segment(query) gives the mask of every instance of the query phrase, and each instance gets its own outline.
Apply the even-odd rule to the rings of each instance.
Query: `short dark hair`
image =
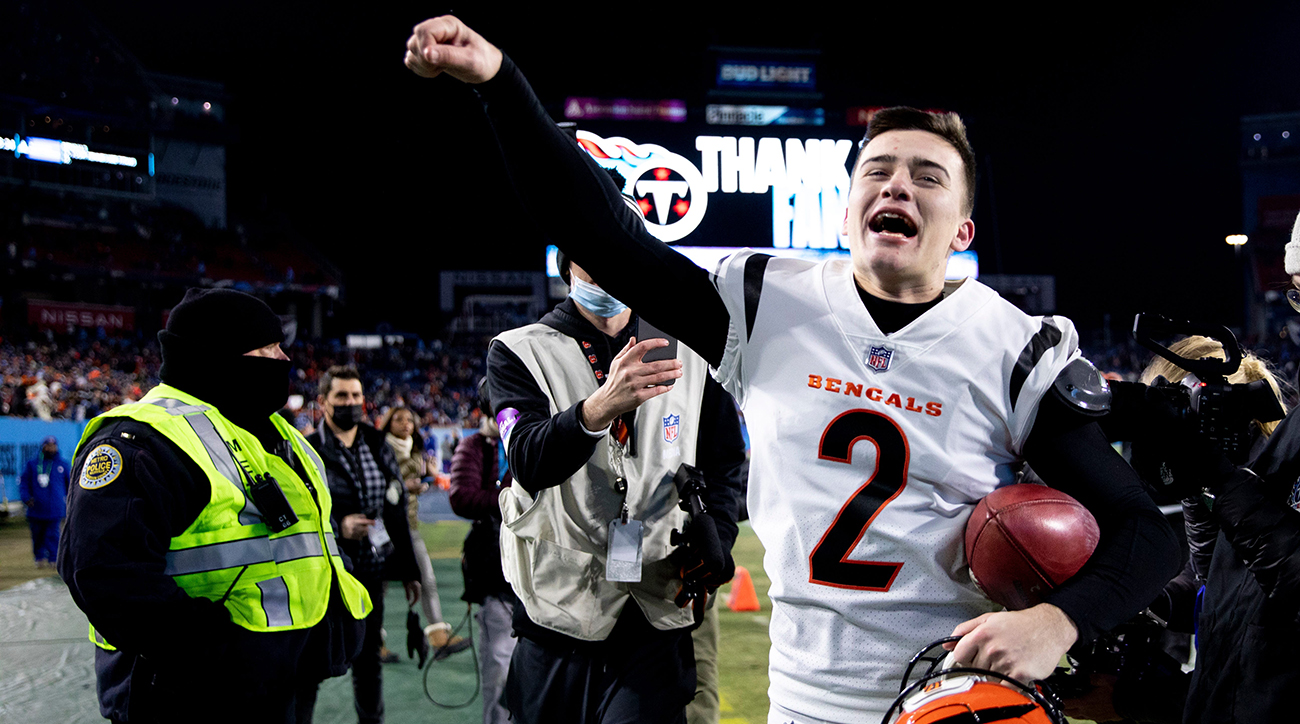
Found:
[[[318,384],[318,394],[322,397],[327,397],[330,391],[332,385],[332,381],[336,379],[352,379],[360,381],[361,377],[358,370],[354,366],[334,365],[327,369],[325,373],[321,375]]]
[[[898,106],[876,111],[871,118],[868,128],[859,146],[858,158],[871,140],[889,131],[900,130],[919,130],[929,132],[939,136],[949,143],[958,153],[964,167],[965,195],[964,211],[968,215],[973,212],[976,186],[976,164],[974,152],[967,137],[965,125],[958,114],[949,112],[943,113],[925,111],[910,107]],[[858,165],[855,158],[854,169]]]

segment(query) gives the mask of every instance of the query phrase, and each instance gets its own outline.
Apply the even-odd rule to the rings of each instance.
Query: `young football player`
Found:
[[[518,69],[500,51],[452,16],[418,24],[407,44],[406,65],[424,78],[444,73],[477,87],[512,175],[543,167],[577,212],[559,217],[533,208],[543,230],[609,291],[705,357],[717,378],[744,407],[753,446],[748,505],[771,579],[770,722],[861,722],[888,709],[909,655],[949,632],[965,636],[956,647],[957,659],[1027,681],[1046,677],[1072,643],[1125,620],[1145,606],[1178,570],[1178,548],[1172,531],[1092,420],[1107,409],[1108,393],[1096,370],[1078,356],[1075,328],[1067,319],[1029,317],[974,280],[944,283],[946,258],[973,241],[974,159],[959,118],[899,108],[877,114],[856,162],[844,230],[851,243],[851,259],[814,263],[740,251],[709,274],[649,234],[605,173],[551,122]],[[997,613],[966,573],[962,544],[963,526],[973,506],[988,492],[1011,481],[1024,460],[1049,484],[1075,497],[1096,515],[1103,537],[1088,566],[1039,605],[1023,611]]]

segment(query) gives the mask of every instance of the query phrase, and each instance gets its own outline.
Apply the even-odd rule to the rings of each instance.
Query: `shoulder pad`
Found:
[[[1078,356],[1064,368],[1053,383],[1053,392],[1069,406],[1089,416],[1100,416],[1106,414],[1111,409],[1111,391],[1107,381],[1089,360]]]

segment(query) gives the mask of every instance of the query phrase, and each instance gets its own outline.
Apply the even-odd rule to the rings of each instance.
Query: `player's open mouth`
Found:
[[[893,236],[901,239],[914,237],[917,233],[917,228],[915,223],[905,215],[895,212],[883,211],[873,215],[868,224],[868,228],[874,233],[886,236]]]

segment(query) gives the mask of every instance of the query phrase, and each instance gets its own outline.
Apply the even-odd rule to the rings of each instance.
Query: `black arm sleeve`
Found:
[[[1285,503],[1296,482],[1300,458],[1300,417],[1293,412],[1287,416],[1270,437],[1251,467],[1259,477],[1242,470],[1221,485],[1215,499],[1213,513],[1233,550],[1246,565],[1273,606],[1279,606],[1292,611],[1300,607],[1300,513]]]
[[[122,457],[122,473],[106,485],[89,491],[74,482],[70,485],[68,515],[59,553],[58,568],[75,602],[106,641],[127,652],[142,655],[163,665],[195,667],[197,645],[212,653],[211,664],[216,665],[224,659],[223,651],[237,629],[224,606],[209,599],[188,596],[165,571],[170,538],[185,531],[208,503],[211,486],[205,474],[158,432],[134,420],[107,423],[94,438],[82,445],[73,467],[72,481],[78,481],[88,453],[101,444],[110,444]]]
[[[533,494],[547,488],[561,484],[586,464],[603,438],[593,437],[585,432],[579,416],[582,401],[552,416],[547,398],[523,362],[503,344],[495,341],[489,348],[487,359],[487,379],[494,412],[509,408],[517,409],[520,416],[509,434],[508,461],[516,482]]]
[[[493,79],[477,86],[512,178],[521,179],[538,169],[546,168],[549,181],[561,187],[572,212],[560,216],[538,205],[553,194],[518,194],[544,232],[609,293],[632,308],[652,324],[679,339],[716,367],[721,361],[730,322],[725,306],[704,270],[648,233],[638,215],[625,205],[610,176],[552,122],[525,79],[507,55],[503,57],[501,69]],[[673,289],[673,295],[662,294],[666,285]]]
[[[732,397],[711,377],[706,383],[702,402],[697,461],[705,479],[705,502],[709,513],[715,520],[719,538],[725,550],[730,551],[737,536],[740,497],[744,482],[742,478],[745,460],[744,443],[735,403]]]
[[[1071,618],[1079,629],[1079,641],[1087,641],[1132,617],[1155,600],[1165,586],[1180,570],[1180,551],[1174,531],[1144,489],[1138,475],[1107,442],[1098,425],[1049,393],[1043,398],[1035,423],[1024,449],[1025,458],[1047,485],[1073,496],[1095,516],[1100,530],[1100,541],[1091,558],[1075,576],[1046,596],[1046,601],[1057,606]]]

